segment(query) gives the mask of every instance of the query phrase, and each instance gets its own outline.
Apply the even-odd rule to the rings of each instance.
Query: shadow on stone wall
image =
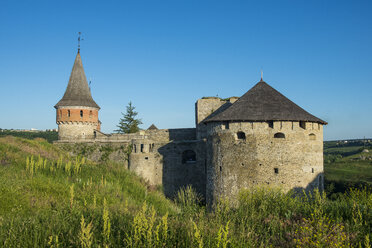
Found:
[[[178,129],[168,129],[169,135],[169,140],[178,141],[184,140],[191,141],[195,140],[196,138],[196,129],[194,128],[180,128]]]
[[[300,195],[304,192],[308,193],[313,191],[317,188],[321,191],[325,190],[324,189],[324,173],[322,172],[323,173],[318,173],[314,180],[311,181],[305,188],[303,187],[296,187],[292,189],[293,193],[296,195]]]
[[[158,151],[163,157],[163,166],[162,177],[164,194],[169,198],[173,198],[181,188],[190,185],[201,195],[205,198],[205,189],[206,175],[205,171],[206,167],[205,156],[205,152],[203,151],[204,143],[199,141],[188,141],[171,142],[164,145],[159,148]],[[195,161],[183,159],[183,153],[188,151],[192,151],[195,152]]]

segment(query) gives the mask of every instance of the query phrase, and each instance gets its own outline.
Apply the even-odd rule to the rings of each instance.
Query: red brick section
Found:
[[[98,124],[98,110],[80,109],[57,109],[56,117],[56,121],[59,122],[93,122]],[[97,127],[98,131],[99,126],[99,124]],[[81,114],[81,110],[82,112],[82,117]]]

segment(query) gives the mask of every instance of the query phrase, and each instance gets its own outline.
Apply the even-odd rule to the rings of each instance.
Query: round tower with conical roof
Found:
[[[206,195],[208,204],[213,204],[220,198],[235,199],[241,189],[248,189],[258,185],[279,187],[285,190],[311,190],[315,188],[323,189],[323,126],[326,122],[310,114],[277,91],[261,79],[255,86],[222,112],[207,118],[203,121],[206,126],[207,148],[207,172]]]
[[[78,51],[75,60],[65,93],[61,100],[54,106],[56,109],[56,122],[58,125],[58,137],[60,141],[74,141],[92,139],[96,136],[96,131],[100,131],[100,122],[98,118],[98,112],[100,108],[92,98],[90,89],[88,85],[83,66],[80,51]]]

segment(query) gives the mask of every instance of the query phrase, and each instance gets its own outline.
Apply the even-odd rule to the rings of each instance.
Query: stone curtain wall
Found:
[[[291,122],[279,121],[273,123],[272,129],[267,122],[237,122],[229,124],[229,130],[219,123],[208,123],[209,137],[207,147],[207,201],[211,204],[218,198],[231,197],[236,196],[240,189],[260,185],[278,186],[287,191],[292,189],[299,190],[304,189],[308,190],[317,187],[323,188],[323,126],[316,123],[306,123],[305,129],[301,128],[298,122]],[[244,132],[245,139],[240,133],[240,140],[237,132]]]
[[[95,161],[104,161],[108,159],[121,163],[129,169],[142,177],[151,185],[163,185],[164,193],[169,197],[173,197],[181,187],[191,185],[199,193],[205,197],[206,167],[205,142],[195,140],[195,128],[179,129],[144,130],[134,134],[115,134],[107,135],[100,132],[96,132],[96,138],[92,139],[68,140],[60,140],[55,143],[77,154],[82,154]],[[183,154],[186,150],[195,152],[195,161],[183,161]],[[129,144],[133,148],[127,161],[125,150]]]

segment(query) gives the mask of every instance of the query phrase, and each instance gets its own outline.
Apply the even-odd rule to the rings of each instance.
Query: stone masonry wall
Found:
[[[96,129],[96,125],[95,123],[87,122],[72,122],[70,123],[60,123],[58,126],[58,131],[59,141],[65,141],[63,140],[74,142],[78,140],[82,140],[82,141],[94,139],[94,130]]]
[[[297,190],[310,189],[317,187],[323,188],[323,126],[317,123],[306,123],[306,129],[300,127],[299,122],[276,121],[272,129],[267,122],[235,122],[229,124],[229,129],[225,129],[221,123],[208,123],[207,166],[207,203],[212,204],[219,198],[233,198],[238,194],[239,190],[257,185],[265,185],[278,186],[287,191],[291,189]],[[245,132],[245,138],[239,139],[238,132]],[[274,138],[277,133],[283,134],[286,138]]]
[[[232,97],[225,100],[217,97],[207,97],[205,98],[199,99],[195,104],[195,118],[197,133],[196,132],[197,139],[202,139],[206,137],[206,125],[202,123],[201,122],[210,116],[213,116],[221,112],[230,106],[239,98],[237,97]]]

